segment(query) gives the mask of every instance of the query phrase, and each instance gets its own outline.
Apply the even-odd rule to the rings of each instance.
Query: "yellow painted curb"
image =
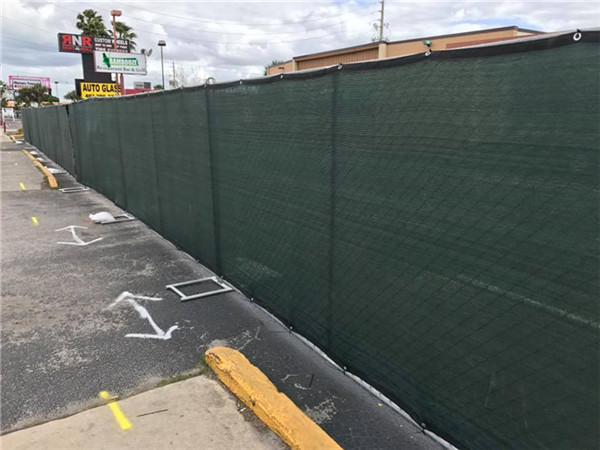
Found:
[[[272,430],[281,437],[283,441],[293,449],[303,450],[324,449],[342,449],[339,445],[314,422],[307,416],[284,394],[278,391],[268,378],[241,353],[234,349],[226,347],[215,347],[205,352],[205,360],[217,375],[220,380],[242,401]]]
[[[53,174],[48,171],[46,167],[41,164],[36,158],[27,151],[26,150],[22,150],[25,155],[32,160],[32,161],[44,174],[48,181],[50,188],[54,189],[58,188],[58,184],[56,179]]]

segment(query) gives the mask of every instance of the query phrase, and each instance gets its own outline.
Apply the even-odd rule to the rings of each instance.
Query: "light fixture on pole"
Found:
[[[118,10],[111,10],[112,21],[113,29],[113,50],[115,50],[116,52],[117,46],[116,23],[116,17],[120,17],[122,15],[122,11]],[[121,73],[120,88],[120,92],[122,96],[124,93],[124,81],[123,76]],[[119,84],[119,74],[115,74],[115,81]]]
[[[164,71],[163,51],[163,47],[167,46],[166,45],[166,42],[163,40],[159,40],[158,43],[159,48],[160,46],[161,54],[161,62],[162,82],[162,86],[163,90],[165,90]]]

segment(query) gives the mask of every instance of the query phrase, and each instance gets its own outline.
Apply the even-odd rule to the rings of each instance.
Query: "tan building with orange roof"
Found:
[[[294,57],[290,60],[267,68],[267,75],[274,75],[282,73],[324,67],[338,64],[342,64],[409,55],[427,51],[428,46],[424,42],[429,42],[432,51],[437,51],[495,42],[543,34],[545,32],[520,28],[516,26],[505,27],[451,34],[389,42],[374,42],[362,45]]]

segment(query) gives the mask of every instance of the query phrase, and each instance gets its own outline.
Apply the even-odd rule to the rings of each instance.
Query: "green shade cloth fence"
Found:
[[[24,114],[25,137],[82,182],[96,189],[205,264],[320,347],[335,360],[382,391],[425,426],[456,445],[469,448],[596,448],[599,443],[599,250],[600,48],[596,31],[526,41],[357,64],[268,78],[115,99],[94,99],[70,105],[27,110]]]

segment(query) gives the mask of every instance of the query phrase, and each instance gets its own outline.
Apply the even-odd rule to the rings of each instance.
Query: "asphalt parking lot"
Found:
[[[216,345],[228,345],[241,351],[286,394],[344,448],[437,448],[441,447],[411,422],[382,403],[317,354],[275,319],[235,291],[225,294],[184,302],[164,287],[169,284],[211,276],[211,272],[137,220],[107,225],[93,224],[88,218],[89,214],[105,211],[122,215],[122,210],[93,190],[67,194],[46,188],[40,172],[15,173],[18,166],[32,164],[20,151],[25,145],[3,144],[3,176],[14,180],[2,188],[2,391],[1,430],[6,432],[76,412],[96,402],[99,391],[106,390],[122,396],[155,386],[158,381],[191,370],[200,364],[205,350]],[[57,178],[61,187],[79,185],[69,175],[61,174]]]

